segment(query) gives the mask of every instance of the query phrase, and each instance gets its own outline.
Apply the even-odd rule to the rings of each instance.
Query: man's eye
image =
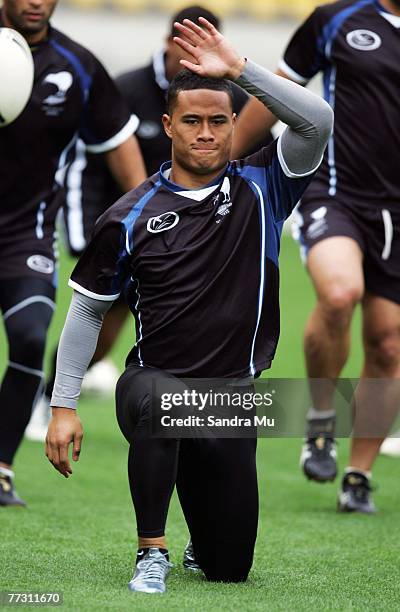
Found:
[[[216,119],[211,122],[215,125],[221,125],[225,123],[225,120],[223,119]]]
[[[188,124],[193,125],[197,123],[197,120],[195,119],[185,119],[184,122]]]

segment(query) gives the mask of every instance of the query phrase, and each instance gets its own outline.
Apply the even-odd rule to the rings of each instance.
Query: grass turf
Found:
[[[66,481],[53,470],[44,457],[42,445],[24,441],[16,459],[17,488],[29,505],[27,509],[1,509],[0,590],[63,591],[64,609],[71,610],[220,610],[307,610],[311,608],[330,610],[398,610],[400,598],[398,579],[400,567],[398,551],[398,461],[380,457],[373,475],[380,486],[374,497],[381,512],[375,517],[338,515],[335,510],[337,484],[319,485],[305,481],[297,467],[301,441],[294,439],[260,440],[258,455],[261,514],[254,566],[248,582],[241,585],[208,584],[200,576],[184,572],[179,563],[188,534],[175,496],[169,514],[167,534],[174,567],[168,582],[168,593],[164,596],[130,594],[125,586],[131,574],[135,550],[135,525],[127,486],[126,463],[127,447],[117,428],[112,398],[104,400],[83,399],[80,412],[86,429],[81,459],[75,466],[73,477]],[[282,275],[282,336],[272,375],[279,377],[301,377],[304,373],[301,344],[302,328],[314,300],[310,284],[300,265],[296,247],[284,237],[281,265]],[[64,258],[58,310],[52,325],[49,348],[56,343],[69,300],[69,291],[65,289],[65,274],[72,263]],[[356,376],[361,360],[357,316],[354,327],[354,345],[345,375]],[[113,354],[115,361],[122,367],[132,334],[130,321]],[[346,464],[348,442],[340,441],[340,467]]]

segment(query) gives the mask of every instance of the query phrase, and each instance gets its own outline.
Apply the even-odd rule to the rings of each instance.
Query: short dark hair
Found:
[[[197,5],[192,5],[194,6],[189,6],[181,10],[175,15],[173,17],[171,21],[170,34],[171,36],[175,36],[180,33],[174,28],[174,23],[179,21],[181,24],[184,19],[188,19],[196,23],[200,17],[204,17],[218,30],[220,30],[221,26],[220,20],[215,14],[201,6]]]
[[[187,69],[184,69],[178,73],[170,83],[168,90],[166,103],[167,107],[167,111],[170,116],[176,103],[179,92],[184,91],[200,89],[206,89],[225,92],[229,97],[233,109],[233,90],[230,81],[226,79],[220,78],[203,77],[198,75]]]

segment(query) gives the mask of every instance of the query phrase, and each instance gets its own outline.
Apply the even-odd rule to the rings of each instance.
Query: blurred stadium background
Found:
[[[114,416],[113,397],[102,398],[83,397],[80,406],[85,433],[82,456],[72,479],[66,483],[46,462],[41,444],[25,441],[18,454],[16,464],[17,488],[28,503],[27,511],[11,511],[2,513],[2,539],[0,565],[0,589],[58,591],[64,592],[64,609],[71,610],[197,610],[333,610],[398,610],[398,526],[397,461],[381,457],[373,473],[381,485],[375,500],[382,510],[378,517],[336,515],[335,501],[338,482],[321,486],[306,482],[298,467],[301,439],[260,440],[258,456],[261,514],[254,570],[247,585],[208,585],[198,576],[186,575],[180,567],[180,557],[187,538],[187,531],[175,495],[171,508],[167,533],[175,566],[170,579],[167,598],[132,597],[126,589],[134,556],[135,532],[125,470],[127,447],[119,432]],[[190,2],[157,0],[63,0],[53,17],[52,24],[91,49],[114,75],[147,62],[166,36],[172,14]],[[318,4],[310,0],[220,0],[203,3],[224,17],[224,30],[241,53],[274,70],[286,43],[299,21]],[[274,366],[268,374],[277,377],[304,377],[302,335],[306,318],[314,302],[311,284],[301,264],[297,246],[288,234],[282,241],[281,278],[282,333]],[[47,366],[52,349],[57,343],[72,293],[65,284],[74,263],[61,249],[60,285],[57,310],[52,323],[47,352]],[[353,347],[344,375],[355,378],[361,366],[360,319],[358,313],[353,326]],[[133,322],[129,321],[112,352],[113,359],[120,370],[133,340]],[[346,465],[348,441],[340,441],[340,468]],[[0,359],[2,370],[7,360],[4,347]],[[0,329],[0,345],[6,347],[4,335]]]
[[[301,18],[314,7],[318,4],[312,0],[248,0],[245,4],[238,0],[218,0],[218,4],[207,1],[198,3],[212,10],[218,10],[221,16],[233,15],[248,16],[258,18],[275,18],[280,17]],[[137,13],[150,10],[158,10],[163,12],[172,13],[180,9],[185,4],[180,0],[64,0],[64,5],[69,5],[75,8],[82,9],[114,9],[129,13]]]
[[[208,6],[223,18],[224,31],[240,52],[274,71],[285,44],[301,18],[318,4],[314,1],[272,0],[247,0],[238,12],[239,3],[235,0],[221,0],[215,3],[205,2],[160,1],[156,2],[133,0],[114,0],[107,2],[100,0],[63,0],[55,11],[52,23],[89,48],[101,59],[112,74],[131,69],[149,61],[153,53],[161,47],[169,29],[171,17],[180,9],[191,4],[198,4]],[[130,10],[122,10],[122,6],[131,7]],[[227,11],[228,4],[232,10]],[[254,10],[257,5],[259,13]]]

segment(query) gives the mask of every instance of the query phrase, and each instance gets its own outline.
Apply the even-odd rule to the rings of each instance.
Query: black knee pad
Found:
[[[6,319],[5,324],[9,346],[9,360],[23,366],[41,370],[43,361],[47,331],[50,324],[53,312],[52,308],[47,303],[37,302],[30,305],[14,313]]]

